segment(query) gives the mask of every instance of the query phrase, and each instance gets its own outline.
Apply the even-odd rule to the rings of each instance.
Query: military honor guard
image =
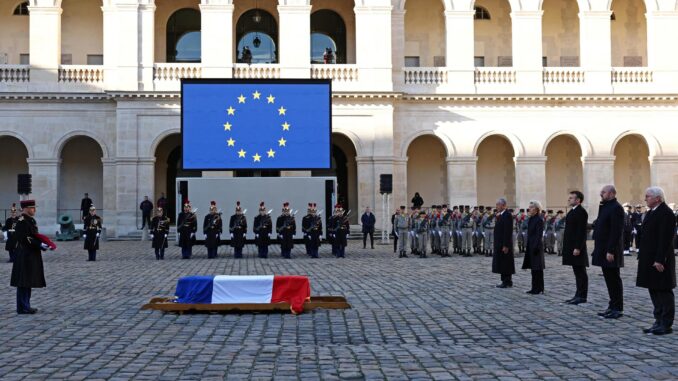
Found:
[[[562,264],[568,266],[572,266],[576,282],[576,291],[574,297],[564,303],[576,305],[587,302],[588,286],[588,278],[586,269],[589,265],[589,261],[587,247],[586,243],[587,239],[587,232],[588,214],[581,204],[584,199],[584,195],[579,191],[573,191],[569,193],[568,204],[571,208],[565,218],[565,226],[563,235]]]
[[[415,234],[416,238],[417,250],[417,254],[422,258],[426,258],[427,246],[428,235],[429,227],[429,222],[426,216],[426,211],[420,211],[417,217],[414,222],[413,230]]]
[[[673,290],[676,286],[676,280],[675,257],[673,249],[673,237],[675,233],[676,225],[675,216],[665,202],[664,191],[658,187],[649,187],[645,193],[645,199],[648,211],[643,223],[638,258],[638,265],[636,286],[648,289],[654,308],[654,314],[655,322],[651,327],[643,330],[643,332],[658,335],[672,334],[672,328],[675,312],[675,298]]]
[[[553,210],[548,210],[545,220],[544,219],[545,225],[545,230],[544,241],[545,251],[550,254],[556,254],[555,248],[556,242],[555,225],[555,221],[556,217],[553,213]]]
[[[449,245],[452,235],[452,215],[449,210],[447,204],[442,204],[441,215],[438,225],[440,238],[440,252],[443,257],[449,257]]]
[[[294,244],[293,240],[296,233],[296,223],[289,207],[289,202],[284,202],[282,210],[282,214],[277,218],[276,225],[276,231],[280,240],[281,252],[282,258],[291,259],[291,251],[293,248]]]
[[[455,206],[453,209],[453,242],[454,252],[461,254],[462,252],[462,241],[461,220],[462,216],[463,206]]]
[[[633,248],[630,247],[630,251],[636,251],[637,253],[639,247],[641,230],[643,218],[642,205],[638,204],[635,209],[631,216],[632,230],[632,240],[634,244]]]
[[[231,241],[230,242],[234,252],[234,258],[238,259],[242,258],[242,251],[246,240],[247,222],[239,201],[237,201],[236,204],[235,214],[230,217],[229,225],[229,229]]]
[[[408,214],[405,206],[400,206],[399,213],[394,219],[394,229],[396,237],[398,244],[398,248],[399,258],[407,257],[407,248],[409,228],[410,223]]]
[[[307,255],[313,258],[319,258],[319,249],[322,237],[322,218],[317,213],[317,208],[316,203],[309,203],[308,208],[307,215],[302,218],[302,231],[304,235],[304,239]]]
[[[393,240],[393,249],[394,253],[398,253],[398,235],[396,229],[395,222],[396,218],[400,215],[400,211],[401,210],[397,209],[393,212],[395,213],[391,215],[391,220],[392,228],[391,233]]]
[[[164,254],[165,250],[168,246],[168,235],[170,227],[170,219],[164,216],[164,212],[162,208],[157,208],[156,214],[151,221],[150,226],[150,230],[152,243],[152,247],[155,251],[156,260],[164,260]]]
[[[495,215],[490,207],[486,207],[486,212],[484,217],[482,221],[484,238],[484,253],[487,258],[492,256],[494,241],[493,243],[494,235],[494,231],[496,220]]]
[[[258,251],[258,258],[267,258],[268,254],[268,248],[270,240],[270,235],[272,232],[272,220],[269,214],[267,213],[264,201],[261,201],[259,208],[259,213],[255,218],[253,224],[253,231],[255,235],[255,241]]]
[[[556,249],[558,256],[562,256],[563,246],[563,241],[565,225],[564,211],[558,210],[556,214],[555,225],[556,245]]]
[[[205,246],[206,246],[209,259],[217,258],[218,246],[219,248],[223,224],[221,217],[221,213],[217,210],[216,202],[211,200],[209,214],[206,215],[203,222],[203,233],[205,236]]]
[[[482,253],[483,238],[482,221],[482,217],[481,213],[478,208],[479,207],[474,207],[473,214],[472,212],[473,228],[472,238],[473,242],[473,253],[478,254]]]
[[[470,206],[464,206],[464,212],[461,217],[460,223],[461,233],[461,254],[466,257],[471,257],[473,248],[473,238],[474,222],[473,217],[470,211]]]
[[[428,232],[431,249],[431,254],[441,254],[441,241],[440,222],[442,213],[441,206],[437,205],[433,205],[428,216],[429,228],[429,232]]]
[[[608,308],[597,315],[610,319],[617,319],[623,316],[623,285],[619,270],[624,266],[623,249],[623,236],[624,214],[623,208],[616,199],[616,188],[612,185],[607,185],[600,191],[601,201],[593,235],[594,243],[594,249],[592,255],[592,265],[601,267],[603,273],[609,296]]]
[[[515,272],[513,237],[513,223],[514,219],[507,209],[507,202],[505,198],[499,198],[496,203],[497,214],[494,232],[494,243],[492,267],[492,272],[501,275],[501,284],[497,285],[498,288],[509,288],[513,286],[512,280],[512,276]]]
[[[544,270],[545,266],[544,249],[544,222],[539,215],[542,208],[540,201],[530,201],[528,212],[528,226],[526,246],[526,251],[523,262],[522,269],[530,269],[532,277],[531,289],[526,292],[529,294],[543,294],[544,290]]]
[[[84,249],[88,251],[88,261],[96,261],[97,250],[99,250],[99,241],[102,228],[102,218],[96,214],[96,209],[94,206],[90,206],[89,213],[84,220],[83,235],[84,241]]]
[[[527,225],[527,218],[525,213],[525,209],[519,209],[515,217],[515,224],[514,228],[517,233],[515,238],[516,238],[519,253],[525,252],[525,247],[527,231],[528,226]]]
[[[17,210],[15,202],[10,209],[10,217],[7,218],[2,228],[4,236],[5,244],[5,249],[9,254],[9,262],[14,262],[16,253],[15,251],[16,245],[15,234],[16,224],[20,218],[17,215]]]
[[[195,234],[197,231],[197,217],[193,211],[189,200],[185,200],[183,204],[183,211],[178,215],[177,224],[177,230],[179,234],[179,245],[181,248],[182,259],[190,259],[192,255],[192,248],[195,242]]]
[[[25,200],[20,202],[22,214],[16,221],[14,235],[16,255],[12,268],[10,285],[17,288],[17,314],[35,314],[38,310],[31,307],[30,303],[31,293],[33,288],[42,288],[46,287],[41,251],[44,251],[51,247],[39,236],[36,220],[34,219],[36,212],[36,204],[34,200]]]
[[[347,239],[350,232],[350,226],[347,214],[345,212],[341,204],[336,204],[334,215],[328,220],[328,231],[331,227],[334,236],[333,243],[333,250],[337,258],[345,258],[345,248],[347,245]]]

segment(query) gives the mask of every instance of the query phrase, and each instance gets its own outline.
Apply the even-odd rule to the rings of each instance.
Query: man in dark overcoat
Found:
[[[515,272],[515,268],[513,248],[513,216],[507,210],[507,202],[505,198],[501,198],[496,201],[497,217],[494,232],[494,242],[492,268],[492,272],[501,275],[501,283],[495,287],[502,288],[508,288],[512,287],[512,276]]]
[[[587,232],[588,214],[581,204],[585,198],[582,192],[576,190],[569,193],[568,204],[571,208],[565,218],[565,228],[563,236],[562,265],[572,266],[576,281],[576,291],[574,297],[564,303],[576,305],[587,302],[588,288],[588,278],[586,269],[589,265],[589,261],[587,247],[586,243],[587,239]]]

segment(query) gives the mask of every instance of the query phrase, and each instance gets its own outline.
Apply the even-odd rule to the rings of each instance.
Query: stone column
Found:
[[[391,174],[393,179],[392,184],[393,191],[390,195],[390,199],[388,209],[386,214],[388,219],[385,226],[390,230],[390,214],[401,204],[397,204],[394,195],[395,190],[394,157],[390,156],[372,156],[373,169],[372,171],[373,175],[372,182],[369,190],[373,196],[373,205],[374,213],[377,219],[377,228],[382,229],[382,222],[383,214],[382,205],[382,196],[379,189],[380,174]]]
[[[200,5],[201,13],[201,26],[202,30],[201,34],[202,74],[203,78],[231,78],[234,60],[233,33],[233,18],[234,6],[231,0],[202,0]]]
[[[156,7],[153,0],[142,0],[139,9],[140,33],[140,60],[140,71],[139,90],[144,91],[153,91],[153,72],[155,60],[155,13]]]
[[[139,88],[140,76],[139,71],[142,54],[141,49],[142,47],[141,42],[146,37],[141,33],[139,9],[140,7],[138,1],[115,0],[114,5],[115,18],[115,23],[105,23],[104,38],[104,42],[108,41],[106,35],[113,35],[112,39],[114,40],[112,51],[115,56],[115,82],[112,83],[107,81],[107,90],[116,90],[137,91]],[[120,25],[126,26],[122,29]],[[110,48],[107,52],[111,53]]]
[[[520,156],[514,158],[516,166],[515,168],[516,178],[516,206],[522,208],[526,208],[531,200],[539,200],[544,206],[546,199],[546,183],[545,172],[547,156]]]
[[[379,178],[378,174],[375,174],[373,157],[361,156],[356,157],[357,173],[357,187],[358,205],[353,206],[354,212],[359,217],[362,213],[365,206],[371,206],[376,216],[380,214],[375,213],[378,207],[381,214],[381,198],[377,199],[376,195],[378,195],[378,184]],[[375,178],[377,186],[375,190]]]
[[[587,94],[591,92],[609,94],[612,92],[611,80],[611,27],[610,23],[611,11],[607,10],[602,10],[598,11],[585,11],[579,13],[580,25],[580,42],[581,66],[585,71],[586,78],[584,84]]]
[[[584,188],[583,192],[585,197],[584,204],[588,212],[590,222],[597,218],[598,208],[600,200],[600,191],[604,185],[614,184],[614,156],[588,156],[583,158],[583,167],[584,179],[583,177]]]
[[[678,156],[675,155],[667,156],[654,156],[650,158],[651,172],[651,185],[660,187],[664,190],[667,203],[678,203]]]
[[[137,220],[137,211],[139,200],[138,200],[140,180],[141,178],[138,169],[139,164],[137,158],[128,157],[126,158],[118,158],[116,161],[115,171],[116,183],[116,198],[115,203],[117,207],[115,217],[116,233],[118,236],[126,234],[136,230]]]
[[[45,234],[53,235],[57,228],[57,213],[58,207],[57,200],[59,184],[59,171],[61,159],[28,159],[29,172],[32,176],[32,193],[31,197],[35,199],[38,206],[38,212],[36,218],[40,231]]]
[[[474,16],[475,12],[472,10],[456,10],[454,11],[445,11],[446,43],[446,63],[449,91],[457,93],[475,93],[474,74]]]
[[[660,91],[673,92],[678,85],[678,62],[676,61],[675,52],[671,47],[675,46],[675,40],[678,35],[678,10],[674,9],[668,10],[650,11],[646,14],[647,20],[647,42],[648,66],[653,70],[653,80],[656,91]],[[665,6],[673,7],[670,1],[666,1],[664,6],[660,3],[660,7]]]
[[[382,0],[375,0],[373,6],[355,6],[356,32],[356,43],[357,65],[359,69],[360,85],[363,89],[374,91],[393,91],[392,68],[392,59],[391,6],[390,1]]]
[[[57,89],[58,75],[58,70],[61,63],[61,14],[62,16],[61,0],[32,0],[29,9],[29,53],[31,69],[31,82],[38,84],[39,89],[48,91]]]
[[[407,207],[410,205],[407,191],[407,157],[401,158],[397,157],[393,159],[393,205],[396,207],[403,205]]]
[[[311,65],[310,48],[310,18],[311,6],[306,4],[306,0],[288,0],[286,5],[278,5],[279,21],[279,48],[278,52],[281,66],[281,77],[286,78],[309,78]]]
[[[521,93],[543,93],[544,89],[543,82],[542,49],[542,19],[543,11],[539,10],[534,10],[530,11],[514,11],[511,13],[512,25],[512,52],[513,66],[516,72],[516,92]]]
[[[103,169],[103,202],[102,207],[103,211],[104,225],[106,228],[106,237],[116,237],[116,195],[116,180],[115,159],[104,158],[102,159]]]
[[[405,11],[393,11],[391,19],[392,29],[392,61],[393,68],[392,75],[394,87],[399,88],[404,85],[404,76],[403,72],[405,51],[405,34],[404,23]]]
[[[117,43],[118,40],[116,32],[117,24],[117,16],[115,4],[107,0],[101,8],[103,16],[103,57],[104,79],[104,85],[105,89],[115,89],[117,81],[117,52],[118,48]]]
[[[446,202],[451,205],[477,205],[477,162],[478,158],[474,156],[459,156],[455,157],[449,157],[446,159],[447,167],[447,184],[448,196]]]

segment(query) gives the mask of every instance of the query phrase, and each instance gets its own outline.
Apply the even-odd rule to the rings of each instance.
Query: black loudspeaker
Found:
[[[180,181],[179,186],[179,192],[178,192],[181,196],[181,203],[183,206],[184,201],[189,200],[188,195],[188,182],[186,181]]]
[[[392,174],[380,174],[380,193],[383,194],[385,193],[388,194],[392,193]]]
[[[18,174],[18,183],[17,181],[18,187],[17,186],[18,192],[18,194],[23,195],[28,195],[32,193],[32,175],[30,174]]]

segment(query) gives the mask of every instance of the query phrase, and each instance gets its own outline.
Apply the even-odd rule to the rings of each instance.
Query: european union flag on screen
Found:
[[[331,87],[329,81],[301,80],[261,81],[234,80],[183,80],[182,85],[182,123],[183,169],[218,170],[243,169],[330,169],[331,104]]]

